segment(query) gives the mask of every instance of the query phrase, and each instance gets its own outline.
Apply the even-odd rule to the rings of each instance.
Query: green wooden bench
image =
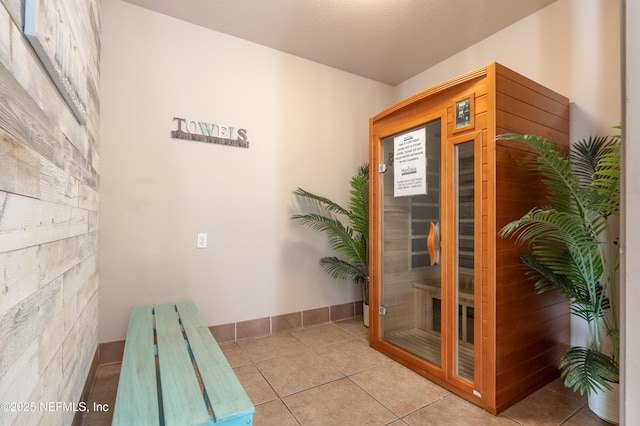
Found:
[[[132,308],[128,327],[112,425],[130,426],[135,425],[207,425],[244,426],[252,424],[255,409],[209,330],[198,313],[194,303],[168,304],[151,307]]]

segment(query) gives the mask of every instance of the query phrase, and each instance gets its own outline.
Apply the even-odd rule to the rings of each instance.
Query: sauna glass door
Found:
[[[382,306],[381,329],[382,339],[438,367],[442,365],[442,269],[440,255],[440,237],[442,217],[441,195],[441,118],[419,127],[382,139],[382,147],[386,170],[381,176],[382,192],[382,275],[381,296]],[[406,143],[423,137],[423,146],[408,147]],[[422,160],[411,155],[417,152]],[[406,190],[414,182],[414,187]]]
[[[476,241],[480,240],[476,219],[480,213],[476,199],[479,190],[476,183],[478,169],[477,165],[476,150],[480,142],[479,134],[474,134],[469,137],[450,138],[447,142],[446,156],[447,168],[450,172],[447,181],[451,193],[447,195],[447,207],[450,226],[446,237],[449,263],[448,262],[449,293],[454,304],[450,333],[455,338],[450,340],[450,353],[452,353],[453,376],[474,383],[474,378],[476,353],[475,348],[475,294],[474,283],[477,269],[476,264],[479,259],[475,256]]]
[[[478,224],[481,211],[477,202],[479,191],[478,185],[480,132],[442,140],[442,118],[381,139],[384,164],[380,174],[381,194],[381,237],[380,334],[381,339],[422,360],[437,374],[450,380],[457,380],[470,386],[474,383],[476,352],[475,339],[476,333],[475,278],[478,271],[476,249],[480,236]]]

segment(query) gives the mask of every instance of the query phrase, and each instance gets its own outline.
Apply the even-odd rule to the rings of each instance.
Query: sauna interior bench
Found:
[[[115,405],[112,425],[209,425],[244,426],[252,424],[255,409],[221,350],[192,302],[133,308],[130,316]]]

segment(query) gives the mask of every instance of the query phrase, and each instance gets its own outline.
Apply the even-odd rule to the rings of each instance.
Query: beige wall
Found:
[[[192,277],[204,273],[211,282],[199,290],[195,284],[184,297],[192,297],[203,289],[199,304],[219,310],[217,299],[230,297],[234,302],[227,305],[242,307],[238,313],[226,312],[210,316],[209,322],[214,323],[278,313],[347,300],[355,296],[340,291],[340,286],[327,280],[318,270],[314,260],[323,252],[323,245],[309,246],[307,242],[313,235],[292,227],[284,218],[291,207],[288,189],[299,184],[320,191],[333,192],[341,189],[348,170],[362,159],[366,133],[362,128],[365,118],[393,103],[458,74],[498,61],[568,96],[573,101],[572,118],[572,134],[575,139],[596,132],[608,132],[611,125],[621,120],[619,33],[619,2],[614,0],[560,0],[552,5],[394,88],[391,94],[387,88],[232,39],[221,35],[190,28],[187,35],[178,37],[179,43],[192,42],[201,52],[167,43],[175,52],[169,55],[177,65],[166,63],[162,67],[177,69],[174,77],[163,81],[164,68],[157,78],[161,87],[184,83],[185,88],[177,98],[175,107],[167,107],[163,117],[146,118],[138,132],[143,140],[156,127],[160,127],[160,147],[172,143],[165,139],[170,117],[179,114],[199,117],[200,109],[213,109],[214,116],[233,124],[248,127],[253,144],[250,151],[261,150],[268,160],[257,166],[255,156],[249,168],[265,176],[269,182],[265,182],[274,192],[262,196],[273,200],[262,203],[279,230],[266,235],[274,241],[266,244],[263,232],[255,233],[255,226],[247,230],[233,228],[245,241],[255,234],[251,242],[244,244],[231,235],[217,254],[218,262],[224,263],[232,253],[231,248],[242,245],[249,261],[242,262],[243,268],[260,268],[267,272],[259,283],[238,284],[236,278],[254,274],[215,267],[184,275]],[[139,254],[124,263],[123,271],[109,273],[124,279],[119,288],[113,280],[114,290],[109,298],[103,293],[103,299],[117,299],[122,294],[121,304],[126,306],[160,297],[148,295],[129,301],[127,286],[152,285],[139,278],[150,274],[158,262]],[[316,163],[315,156],[319,154],[329,157],[337,140],[342,146],[362,139],[363,144],[348,150],[351,159],[329,164],[328,170],[346,169],[341,177],[329,180],[323,170],[325,161]],[[217,257],[193,251],[195,232],[207,230],[213,243],[219,227],[204,225],[208,217],[204,213],[188,231],[179,231],[186,254],[209,259]],[[148,26],[165,26],[171,21],[171,34],[183,25],[139,10],[137,17],[143,17],[142,28],[133,33],[146,41],[156,39],[159,29],[149,32]],[[637,400],[638,366],[632,363],[627,368],[626,401]],[[190,81],[195,66],[180,64],[184,60],[215,68],[195,84]],[[340,100],[335,83],[359,82],[354,94],[345,87],[344,105],[325,104]],[[227,184],[218,187],[202,181],[202,187],[231,199],[232,188]],[[626,329],[626,352],[630,355],[639,341],[637,332]],[[628,49],[637,51],[638,29],[629,24]],[[111,331],[102,333],[102,339],[119,337],[124,323],[121,319]],[[242,157],[240,153],[232,154],[226,149],[215,149],[216,160]],[[136,141],[122,134],[112,139],[125,139],[143,162],[146,154],[135,149]],[[228,91],[243,93],[242,99],[249,100],[248,108],[238,112],[239,97],[229,96]],[[130,8],[115,2],[114,17],[126,21],[119,13],[131,14]],[[637,100],[632,96],[628,102],[627,117],[637,116]],[[148,55],[144,48],[161,49],[162,41],[139,45],[140,55]],[[175,145],[175,153],[185,150],[207,153],[210,147],[199,148]],[[634,2],[629,2],[632,12],[629,22],[638,22],[638,11]],[[626,309],[626,322],[635,324],[636,310]],[[639,417],[632,404],[627,404],[627,420]],[[201,101],[221,89],[224,94],[214,102]],[[632,287],[625,286],[627,296],[639,301],[640,297]],[[317,127],[313,122],[321,122],[318,131],[331,137],[329,141],[308,129]],[[266,87],[255,87],[254,79],[260,76],[258,69],[266,71],[261,81]],[[231,279],[234,287],[219,293],[229,285],[218,282],[220,276]],[[214,40],[224,46],[223,53],[211,47],[208,42]],[[239,63],[240,74],[230,72],[230,63]],[[626,75],[638,75],[637,64],[633,63]],[[269,105],[265,91],[278,100],[277,105]],[[238,194],[234,199],[243,206],[251,203]],[[265,118],[256,117],[256,110],[264,109],[268,112]],[[129,118],[126,129],[135,128],[136,118]],[[632,262],[627,268],[627,278],[635,275]],[[135,279],[126,278],[127,271],[138,270]],[[124,84],[126,91],[132,91],[138,83]],[[254,312],[256,298],[266,302]],[[628,86],[637,95],[637,80]],[[327,85],[331,88],[332,100],[326,99]],[[630,200],[628,208],[631,216],[636,209]],[[119,318],[126,314],[122,309],[113,311]],[[120,39],[130,43],[128,30]],[[119,211],[114,224],[124,216],[125,211]],[[353,106],[353,97],[360,97],[363,101]],[[229,207],[221,204],[220,208],[230,216]],[[111,266],[116,270],[119,259],[113,258]],[[229,108],[221,108],[219,102],[229,102]],[[103,324],[108,316],[103,304]],[[167,243],[156,248],[158,252],[171,244]],[[291,158],[277,158],[286,151]],[[125,57],[124,61],[139,62],[135,58]],[[127,109],[120,112],[124,117],[132,112]],[[333,115],[324,109],[338,108]],[[298,288],[296,281],[309,281]],[[627,193],[637,193],[636,184]],[[103,276],[107,266],[110,262],[103,262]],[[324,150],[322,140],[331,145]],[[276,207],[278,203],[286,205],[286,209]],[[335,298],[327,294],[338,290]],[[163,88],[157,96],[164,99]],[[110,45],[110,37],[106,37],[105,44]],[[299,88],[306,81],[309,87]],[[627,232],[636,232],[630,225]],[[278,179],[268,175],[278,173]],[[206,259],[192,262],[207,263]],[[103,258],[110,259],[103,250]],[[154,146],[154,155],[160,155]],[[634,125],[629,119],[626,126]],[[233,82],[225,86],[224,80]],[[152,241],[163,240],[156,236]],[[257,257],[256,252],[266,252]],[[182,174],[176,170],[174,176]]]
[[[620,0],[559,0],[549,6],[406,81],[396,88],[396,98],[400,100],[437,83],[493,62],[498,62],[568,97],[571,102],[571,137],[575,140],[598,132],[609,134],[612,126],[621,123],[620,30]]]
[[[400,100],[457,75],[497,61],[571,98],[573,139],[597,132],[609,132],[612,125],[620,122],[619,2],[615,0],[561,0],[394,88],[380,84],[138,8],[118,0],[105,0],[103,34],[101,258],[101,309],[100,342],[123,338],[130,306],[184,299],[194,299],[211,325],[275,315],[357,300],[358,294],[352,286],[326,278],[316,260],[327,251],[324,239],[286,219],[296,206],[290,192],[296,185],[334,197],[346,197],[345,183],[356,166],[367,159],[367,118]],[[251,146],[248,150],[170,139],[174,116],[247,128]],[[209,249],[195,249],[196,233],[209,233]],[[585,337],[576,329],[575,341]]]
[[[21,2],[17,0],[1,0],[0,5],[0,402],[78,404],[97,346],[98,308],[98,191],[99,171],[98,138],[99,116],[98,84],[99,36],[99,0],[75,2],[72,12],[82,24],[75,27],[78,49],[86,60],[81,74],[86,80],[88,91],[86,124],[81,126],[63,100],[22,32],[23,20]],[[4,410],[0,414],[0,424],[70,424],[75,414],[73,410],[58,408],[47,411],[36,405],[37,410]]]
[[[637,144],[640,90],[638,79],[640,72],[638,57],[640,34],[637,24],[640,20],[640,7],[637,1],[627,0],[626,51],[626,102],[627,110],[624,119],[621,109],[623,103],[620,36],[621,4],[620,0],[559,0],[551,5],[403,83],[396,88],[396,99],[400,100],[452,76],[458,75],[492,61],[497,61],[567,96],[571,101],[571,139],[575,140],[593,134],[612,134],[612,126],[625,120],[626,170],[626,190],[622,198],[626,208],[623,215],[631,219],[639,214],[640,185],[636,165],[640,160]],[[635,284],[640,273],[638,259],[640,231],[635,221],[623,220],[622,233],[623,252],[622,261],[623,355],[623,395],[621,402],[623,424],[635,424],[640,416],[640,408],[637,403],[640,393],[640,366],[637,361],[640,350],[640,331],[636,325],[640,322],[637,305],[640,300],[639,286]],[[581,320],[572,322],[572,342],[577,344],[585,341],[586,333]]]
[[[193,299],[208,325],[224,324],[359,300],[359,292],[351,283],[331,280],[319,267],[318,258],[329,253],[324,237],[289,220],[296,206],[291,192],[298,186],[344,202],[347,198],[349,176],[368,159],[368,118],[389,105],[393,93],[391,87],[193,25],[116,0],[104,0],[102,13],[101,146],[100,264],[101,270],[99,341],[124,339],[130,306]],[[248,129],[249,149],[171,139],[170,132],[176,128],[173,116]],[[196,234],[208,233],[208,249],[196,249]]]
[[[431,68],[398,86],[396,91],[400,99],[409,96],[421,88],[435,84],[447,76],[457,76],[494,60],[570,98],[570,127],[571,141],[595,134],[612,134],[616,131],[611,126],[621,124],[620,12],[620,2],[616,0],[559,0],[549,6]],[[580,319],[572,318],[572,344],[585,344],[589,333]]]

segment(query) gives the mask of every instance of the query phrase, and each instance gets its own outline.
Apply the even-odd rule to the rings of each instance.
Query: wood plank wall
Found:
[[[64,0],[81,25],[75,29],[77,41],[89,53],[84,70],[88,92],[86,124],[81,125],[69,109],[22,32],[24,0],[0,0],[0,156],[0,401],[21,403],[28,402],[40,403],[57,402],[77,404],[81,399],[84,387],[97,347],[98,299],[98,214],[99,156],[98,152],[99,110],[98,90],[99,60],[99,0],[78,1]],[[2,412],[1,424],[72,424],[76,413],[69,406],[65,409]]]
[[[496,362],[496,403],[498,410],[509,405],[525,394],[532,392],[558,375],[557,361],[569,343],[569,319],[568,306],[563,296],[558,293],[536,294],[533,284],[523,276],[523,268],[518,258],[524,247],[514,245],[512,241],[496,237],[496,346],[498,350]],[[534,134],[568,145],[569,131],[569,100],[500,65],[496,65],[496,135],[512,132]],[[522,163],[522,159],[527,153],[507,142],[496,142],[496,231],[500,230],[505,224],[520,217],[532,208],[544,201],[543,188]]]

